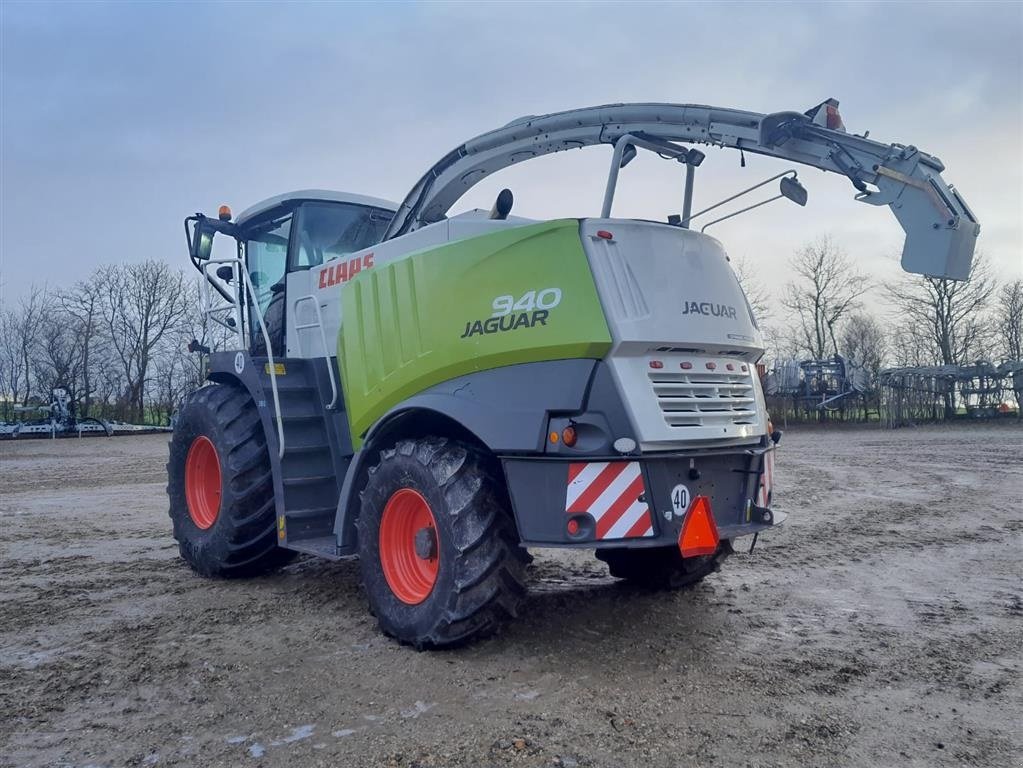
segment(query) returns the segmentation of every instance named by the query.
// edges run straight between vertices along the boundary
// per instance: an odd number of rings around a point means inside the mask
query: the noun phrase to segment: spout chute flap
[[[864,202],[889,205],[906,234],[901,261],[902,267],[908,272],[961,280],[968,279],[980,226],[979,221],[955,189],[945,183],[937,169],[919,159],[909,174],[894,169],[895,162],[879,166],[876,179],[877,192],[857,197]]]
[[[901,263],[906,271],[951,279],[967,279],[980,225],[958,192],[941,179],[942,163],[912,146],[882,143],[846,132],[836,100],[830,99],[807,112],[758,113],[700,105],[660,104],[614,104],[520,119],[494,131],[482,135],[452,150],[427,172],[406,196],[384,238],[392,238],[442,219],[450,208],[467,190],[492,173],[520,161],[564,150],[599,144],[614,144],[623,134],[646,135],[669,141],[720,146],[775,157],[847,176],[857,191],[857,200],[875,205],[889,205],[906,234]]]

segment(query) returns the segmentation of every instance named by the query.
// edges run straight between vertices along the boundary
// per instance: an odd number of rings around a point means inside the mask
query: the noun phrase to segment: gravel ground
[[[380,636],[359,590],[355,563],[301,560],[275,575],[245,582],[215,582],[196,577],[179,559],[170,535],[164,488],[166,436],[4,442],[0,447],[0,761],[1,766],[631,766],[1007,766],[1023,764],[1023,428],[1007,424],[891,431],[790,429],[779,453],[777,506],[791,515],[783,528],[762,537],[755,554],[737,554],[703,584],[682,593],[647,594],[615,582],[589,553],[537,552],[524,617],[495,638],[457,651],[418,653]]]

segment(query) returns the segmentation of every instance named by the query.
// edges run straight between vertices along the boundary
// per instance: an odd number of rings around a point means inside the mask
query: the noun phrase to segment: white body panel
[[[396,203],[384,199],[333,190],[307,189],[277,195],[259,202],[242,211],[235,219],[235,223],[242,226],[251,219],[284,203],[299,200],[304,200],[349,203],[395,211],[398,207]]]
[[[668,450],[695,442],[721,444],[756,442],[766,431],[766,412],[754,364],[765,351],[761,333],[754,323],[745,298],[718,240],[692,231],[651,222],[609,219],[586,219],[581,226],[582,237],[614,344],[607,359],[643,450]],[[598,230],[612,235],[611,240],[597,235]]]

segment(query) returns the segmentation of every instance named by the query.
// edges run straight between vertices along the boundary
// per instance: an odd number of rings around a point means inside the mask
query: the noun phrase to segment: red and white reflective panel
[[[770,450],[764,456],[764,468],[761,474],[759,487],[755,503],[761,507],[769,507],[772,498],[773,490],[774,468],[774,450]]]
[[[653,523],[647,503],[639,500],[644,493],[644,485],[639,462],[582,462],[569,464],[565,512],[571,514],[588,513],[596,522],[596,539],[614,539],[654,536]]]

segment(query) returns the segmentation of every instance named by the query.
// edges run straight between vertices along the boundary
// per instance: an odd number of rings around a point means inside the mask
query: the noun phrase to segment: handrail
[[[207,262],[198,267],[204,279],[200,283],[200,300],[202,313],[209,319],[233,332],[237,340],[237,345],[242,348],[246,347],[240,308],[241,302],[237,287],[233,287],[233,297],[226,294],[225,290],[219,284],[215,282],[205,267],[211,262]],[[226,303],[212,306],[210,286],[217,289],[218,293],[225,299]],[[229,310],[232,312],[233,325],[213,314]],[[221,263],[221,259],[215,263]]]
[[[683,147],[674,147],[668,142],[657,142],[626,133],[615,142],[609,174],[605,190],[601,213],[601,218],[610,218],[615,191],[625,149],[629,145],[642,148],[663,155],[670,155],[676,159],[685,158],[689,150]]]
[[[279,444],[278,443],[278,457],[283,459],[284,451],[284,435],[276,376],[276,371],[271,340],[261,313],[257,311],[253,313],[257,318],[259,326],[266,348],[268,361],[267,368],[269,372]],[[244,264],[240,258],[231,258],[209,259],[203,265],[203,273],[209,283],[208,267],[214,264],[230,264],[237,265],[236,274],[240,274],[248,291],[249,296],[256,297],[256,292]],[[238,328],[240,347],[245,349],[244,334],[239,321]],[[239,314],[241,313],[240,298],[235,305]],[[238,295],[238,285],[236,281],[235,294]]]
[[[302,353],[302,337],[299,331],[316,327],[319,328],[324,358],[327,362],[327,367],[332,393],[332,399],[326,407],[330,409],[336,405],[338,397],[338,391],[333,368],[330,362],[326,334],[324,329],[321,310],[317,297],[311,294],[297,298],[293,303],[292,308],[294,312],[296,336],[300,357]],[[298,316],[297,308],[303,301],[312,301],[316,315],[316,322],[300,324],[296,321]]]

